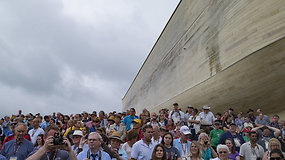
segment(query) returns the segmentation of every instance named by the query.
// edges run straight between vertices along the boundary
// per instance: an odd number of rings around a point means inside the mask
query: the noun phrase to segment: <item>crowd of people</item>
[[[18,114],[3,117],[0,122],[1,143],[0,160],[52,160],[57,159],[70,160],[107,160],[111,159],[124,160],[206,160],[214,159],[217,160],[250,160],[255,159],[262,160],[283,160],[285,148],[285,121],[280,119],[278,115],[274,115],[270,117],[262,113],[261,109],[254,110],[249,109],[247,113],[237,112],[230,108],[221,113],[213,113],[210,107],[205,105],[200,110],[189,105],[184,113],[180,108],[178,103],[173,103],[173,109],[169,111],[167,108],[160,109],[158,113],[148,111],[147,109],[143,109],[142,113],[137,114],[134,108],[119,113],[115,112],[105,113],[104,111],[66,115],[58,112],[43,116],[39,113],[35,114],[31,113],[24,115],[20,109]]]

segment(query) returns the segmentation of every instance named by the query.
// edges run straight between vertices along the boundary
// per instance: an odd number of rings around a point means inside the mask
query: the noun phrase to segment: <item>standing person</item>
[[[149,153],[152,153],[154,146],[154,145],[151,141],[151,140],[153,133],[153,129],[151,125],[145,125],[142,130],[143,134],[143,138],[139,141],[134,144],[132,148],[131,157],[132,160],[150,160],[151,158],[151,154]]]
[[[32,120],[32,125],[33,129],[32,129],[27,133],[30,135],[32,143],[35,144],[37,139],[38,135],[43,134],[44,134],[44,130],[41,128],[39,128],[39,124],[40,120],[37,118],[36,118]]]
[[[81,151],[86,150],[88,149],[88,145],[86,144],[81,144],[80,146],[81,139],[83,136],[83,135],[82,131],[78,130],[75,130],[72,136],[73,145],[71,147],[75,155],[78,155]]]
[[[136,112],[134,108],[131,108],[130,111],[130,115],[126,116],[123,120],[124,125],[125,124],[127,131],[131,129],[131,125],[134,120],[139,118],[137,117],[139,116],[134,115],[136,114]]]
[[[191,141],[193,142],[190,144],[190,149],[189,154],[186,159],[187,160],[200,160],[204,159],[202,157],[202,150],[200,145],[199,142],[195,141]]]
[[[109,131],[110,132],[112,130],[119,132],[120,132],[122,140],[125,140],[126,138],[126,126],[124,126],[121,122],[121,116],[119,115],[115,115],[115,123],[110,126]]]
[[[153,128],[153,132],[152,143],[156,145],[161,143],[162,137],[161,139],[160,132],[160,128],[156,125],[154,125]]]
[[[198,111],[197,109],[193,109],[192,114],[192,116],[191,114],[188,120],[188,127],[190,128],[191,132],[191,138],[189,139],[194,140],[198,140],[198,136],[197,135],[200,130],[200,116],[198,115]]]
[[[183,112],[179,110],[179,106],[178,103],[174,103],[173,106],[173,110],[169,113],[169,117],[167,118],[172,119],[173,119],[174,123],[175,124],[179,123],[184,122],[184,118],[185,118],[184,112]]]
[[[168,119],[168,122],[166,126],[165,125],[166,129],[168,129],[170,131],[174,131],[176,127],[175,126],[173,119]]]
[[[209,135],[211,139],[211,145],[216,151],[216,148],[218,144],[220,138],[224,132],[221,128],[221,122],[218,120],[216,120],[215,123],[214,127],[215,127],[212,131],[211,129],[210,135]]]
[[[264,154],[264,150],[257,142],[258,135],[256,131],[252,131],[249,133],[250,137],[250,141],[246,143],[245,143],[241,146],[240,151],[239,153],[241,158],[239,159],[243,160],[260,159],[262,158]]]
[[[33,151],[27,159],[28,160],[44,160],[57,159],[76,160],[76,157],[71,147],[70,143],[67,138],[60,139],[60,138],[56,136],[59,134],[60,130],[57,126],[53,125],[51,125],[46,128],[44,138],[45,136],[45,144],[39,150],[35,151]],[[61,142],[61,144],[57,144],[56,142]]]
[[[152,156],[151,160],[167,160],[166,156],[166,152],[162,144],[157,144],[154,148],[153,153],[152,151]]]
[[[207,134],[209,134],[212,128],[212,126],[214,123],[215,118],[213,114],[210,110],[210,107],[206,105],[204,105],[203,108],[203,112],[202,112],[199,114],[200,118],[201,125],[201,129],[205,130]]]
[[[100,149],[101,145],[102,141],[103,142],[102,138],[100,134],[96,132],[91,132],[88,137],[88,143],[89,149],[84,151],[80,152],[77,157],[78,160],[111,160],[109,154]]]
[[[4,144],[4,145],[0,153],[8,159],[18,159],[23,160],[27,158],[30,152],[31,153],[33,151],[33,147],[34,148],[32,143],[24,138],[24,137],[27,132],[27,126],[23,123],[18,123],[15,128],[15,138],[12,140]]]
[[[105,129],[108,125],[108,122],[105,116],[105,112],[101,110],[99,113],[100,126],[103,127],[104,125]]]
[[[238,152],[240,150],[240,146],[244,143],[245,143],[243,137],[242,138],[241,134],[237,133],[236,130],[236,125],[235,123],[231,123],[230,126],[230,127],[229,131],[226,132],[222,134],[222,135],[219,141],[219,144],[225,144],[225,142],[227,138],[231,138],[234,143],[235,146]]]
[[[215,158],[217,157],[217,153],[216,152],[211,146],[209,138],[207,134],[205,133],[201,133],[198,138],[198,142],[200,143],[202,150],[202,152],[203,156],[202,156],[204,160],[210,160],[211,158]]]
[[[168,132],[163,135],[161,144],[165,147],[164,148],[166,151],[167,160],[181,160],[181,156],[177,148],[173,146],[173,137],[171,133]]]
[[[192,117],[192,114],[194,107],[190,105],[187,107],[187,111],[186,112],[184,121],[187,122],[188,122],[189,119],[191,115]]]
[[[5,116],[4,119],[5,120],[2,125],[3,130],[3,134],[6,135],[9,130],[10,132],[10,125],[13,123],[10,121],[10,117],[9,116]]]
[[[45,115],[44,118],[44,122],[41,123],[40,126],[43,130],[44,129],[48,126],[49,126],[50,117],[47,115]]]
[[[122,147],[126,152],[129,160],[130,158],[131,160],[131,155],[133,144],[136,143],[136,142],[138,138],[138,134],[134,131],[130,131],[129,133],[128,131],[127,138],[128,141],[123,144]]]
[[[232,139],[228,138],[225,143],[227,147],[228,147],[230,152],[229,153],[229,159],[234,160],[239,160],[240,158],[239,154],[236,150],[234,144],[233,146],[233,142]]]
[[[114,131],[110,137],[109,136],[110,142],[110,148],[114,154],[113,158],[111,159],[114,160],[127,160],[128,158],[126,151],[119,145],[124,142],[122,141],[120,133],[115,131],[115,133]]]
[[[166,117],[165,112],[162,108],[159,112],[158,121],[161,127],[162,125],[165,126],[166,126],[168,121],[168,119]]]
[[[180,138],[176,139],[174,139],[173,144],[173,146],[177,148],[180,154],[182,159],[185,159],[189,154],[190,146],[191,142],[188,140],[191,133],[189,128],[186,126],[182,126],[180,129]]]

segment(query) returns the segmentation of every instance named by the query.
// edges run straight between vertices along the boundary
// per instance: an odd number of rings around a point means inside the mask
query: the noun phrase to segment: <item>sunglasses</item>
[[[223,154],[221,153],[225,154],[229,152],[224,151],[221,151],[218,153]]]
[[[269,159],[271,160],[281,160],[281,157],[273,157],[271,158]]]

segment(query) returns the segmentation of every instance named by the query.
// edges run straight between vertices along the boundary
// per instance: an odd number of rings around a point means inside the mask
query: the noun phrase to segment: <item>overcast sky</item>
[[[16,1],[6,0],[0,0],[0,102],[1,110],[0,117],[13,114],[22,109],[24,114],[30,113],[37,113],[48,114],[54,112],[61,112],[66,114],[79,113],[83,111],[92,112],[93,110],[120,111],[122,106],[121,100],[143,63],[180,0],[47,0],[43,1],[35,0]]]

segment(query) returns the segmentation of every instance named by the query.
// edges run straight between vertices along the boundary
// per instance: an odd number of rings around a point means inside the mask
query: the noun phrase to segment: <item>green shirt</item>
[[[211,130],[209,137],[210,135],[211,138],[211,146],[216,147],[217,147],[218,143],[220,138],[224,132],[224,131],[220,129],[218,130],[215,129]]]
[[[250,140],[250,138],[246,136],[243,136],[243,138],[245,142],[249,142]]]

